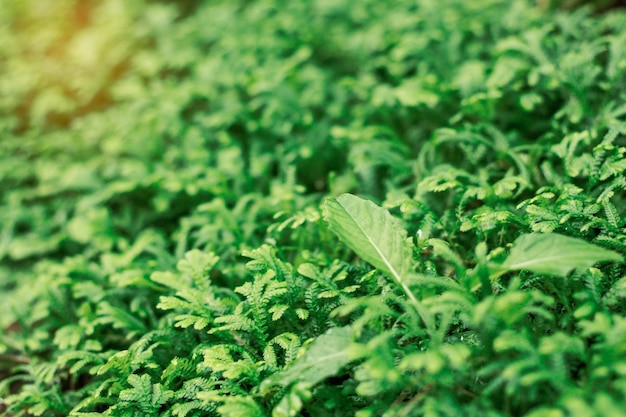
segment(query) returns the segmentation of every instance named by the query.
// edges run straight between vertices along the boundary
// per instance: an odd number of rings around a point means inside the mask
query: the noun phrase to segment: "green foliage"
[[[574,269],[581,269],[588,268],[601,261],[624,262],[624,258],[616,253],[590,244],[581,240],[550,233],[544,234],[526,234],[517,238],[506,261],[500,266],[506,270],[517,270],[524,269],[540,274],[565,276]]]
[[[325,202],[326,219],[329,223],[330,230],[336,233],[342,241],[358,254],[362,258],[396,281],[398,285],[402,287],[409,299],[416,300],[404,282],[410,267],[412,248],[410,244],[406,239],[406,232],[396,225],[392,216],[385,210],[371,203],[349,194],[345,194],[335,199],[330,199]]]
[[[345,351],[351,341],[351,331],[349,327],[331,329],[324,334],[320,336],[309,346],[307,351],[285,370],[278,373],[274,374],[264,382],[265,388],[261,386],[262,391],[268,392],[268,386],[277,385],[288,386],[297,381],[309,384],[314,385],[335,374],[350,361]]]
[[[233,416],[626,416],[626,140],[626,15],[611,2],[500,0],[337,1],[315,0],[192,1],[150,0],[27,0],[0,2],[0,304],[0,417]]]

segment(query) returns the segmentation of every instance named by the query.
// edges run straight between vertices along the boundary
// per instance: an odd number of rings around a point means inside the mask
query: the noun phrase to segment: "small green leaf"
[[[378,206],[373,203],[350,194],[344,194],[336,198],[327,199],[324,205],[324,218],[329,224],[330,229],[349,247],[364,260],[393,279],[397,284],[401,286],[411,300],[415,301],[415,298],[404,281],[410,267],[412,252],[411,243],[406,239],[407,234],[405,230],[400,227],[388,211]]]
[[[514,243],[509,256],[501,266],[506,271],[515,270],[528,270],[540,274],[564,276],[574,269],[592,267],[596,262],[607,261],[624,262],[623,257],[616,253],[576,238],[568,237],[552,233],[544,234],[525,234],[517,238]],[[499,271],[499,275],[505,271]]]

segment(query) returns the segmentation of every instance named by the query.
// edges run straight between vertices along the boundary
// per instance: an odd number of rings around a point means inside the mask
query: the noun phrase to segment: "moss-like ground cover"
[[[518,0],[232,0],[192,1],[120,0],[7,0],[0,7],[0,416],[200,417],[205,416],[515,416],[548,417],[626,416],[626,13],[605,0],[592,3]]]

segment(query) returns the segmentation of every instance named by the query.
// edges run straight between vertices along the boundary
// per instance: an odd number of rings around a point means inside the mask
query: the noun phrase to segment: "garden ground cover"
[[[348,1],[309,0],[277,1],[22,0],[0,2],[0,402],[1,416],[455,416],[626,416],[626,157],[626,13],[601,0],[592,4],[490,0]]]

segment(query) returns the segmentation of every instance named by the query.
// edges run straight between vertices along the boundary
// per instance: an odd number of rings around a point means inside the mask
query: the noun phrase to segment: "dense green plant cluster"
[[[617,9],[600,14],[608,2],[575,9],[527,0],[392,0],[193,1],[121,0],[0,1],[0,375],[0,416],[360,416],[626,416],[626,13]]]

